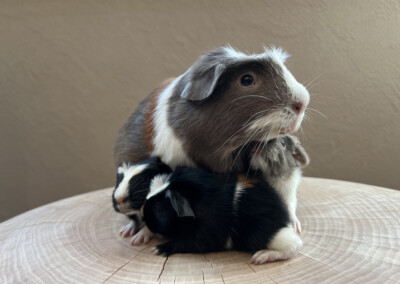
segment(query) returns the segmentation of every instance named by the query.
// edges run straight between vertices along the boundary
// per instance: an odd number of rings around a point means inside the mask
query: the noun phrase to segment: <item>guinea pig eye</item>
[[[286,147],[286,143],[283,139],[281,142],[281,145],[284,147]]]
[[[246,74],[241,77],[241,85],[243,86],[247,86],[254,85],[254,80],[253,76],[249,74]]]

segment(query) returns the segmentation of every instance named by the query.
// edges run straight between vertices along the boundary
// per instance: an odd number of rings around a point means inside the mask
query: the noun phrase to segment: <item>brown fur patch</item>
[[[169,85],[170,85],[175,78],[170,78],[160,83],[162,84],[158,87],[150,94],[146,108],[145,115],[145,119],[143,127],[143,135],[146,146],[146,147],[150,152],[154,150],[153,140],[155,136],[154,121],[154,116],[158,100],[158,98],[162,91]]]
[[[248,178],[244,175],[240,174],[239,176],[238,174],[238,182],[242,188],[250,188],[254,187],[254,183],[255,184],[257,180],[249,178]]]

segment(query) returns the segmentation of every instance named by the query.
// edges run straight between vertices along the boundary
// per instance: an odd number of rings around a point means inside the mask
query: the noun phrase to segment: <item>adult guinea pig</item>
[[[297,82],[284,64],[288,55],[279,48],[265,49],[265,53],[248,55],[229,47],[222,47],[205,54],[182,75],[174,79],[167,80],[144,99],[120,130],[117,136],[114,148],[114,161],[117,166],[127,163],[137,163],[151,156],[160,156],[163,161],[173,168],[179,166],[200,167],[217,173],[244,172],[244,159],[242,148],[250,141],[265,141],[286,134],[294,132],[299,128],[309,101],[309,93],[303,85]]]

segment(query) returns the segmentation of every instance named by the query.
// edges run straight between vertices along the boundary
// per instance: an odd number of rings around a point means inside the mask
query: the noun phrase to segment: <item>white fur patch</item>
[[[229,45],[225,47],[223,47],[223,49],[229,57],[231,57],[240,60],[256,59],[269,58],[277,62],[281,62],[283,64],[288,57],[290,57],[290,55],[281,48],[272,47],[268,48],[264,47],[264,53],[256,54],[247,54],[242,52],[235,49]]]
[[[267,249],[256,252],[253,256],[251,260],[252,263],[259,264],[270,262],[278,260],[284,260],[289,258],[293,256],[302,246],[302,241],[298,235],[295,232],[292,227],[286,227],[281,229],[280,229],[267,246]]]
[[[149,199],[154,196],[161,192],[166,188],[168,187],[169,183],[169,179],[171,175],[172,174],[161,174],[163,175],[158,175],[153,178],[151,182],[150,189],[150,191],[146,198],[147,199]]]
[[[264,56],[268,57],[272,59],[276,62],[280,62],[283,64],[286,60],[286,59],[290,57],[290,54],[289,54],[280,47],[275,47],[273,46],[269,48],[264,47]]]
[[[242,193],[244,188],[238,183],[237,184],[234,192],[233,203],[233,207],[236,212],[238,201],[239,203],[239,199]]]
[[[309,93],[305,87],[296,80],[292,74],[283,63],[280,65],[283,71],[283,77],[289,90],[289,92],[292,96],[292,100],[295,102],[299,102],[303,103],[304,107],[303,109],[304,111],[307,105],[308,105],[310,100],[310,96]],[[302,116],[299,120],[301,124]]]
[[[195,165],[185,153],[181,142],[175,135],[172,128],[168,125],[168,112],[169,100],[172,94],[176,84],[182,76],[180,76],[171,83],[159,96],[154,115],[155,132],[156,134],[153,141],[154,149],[151,156],[160,156],[163,161],[174,169],[177,166],[184,166],[195,167]]]
[[[272,250],[275,250],[287,253],[294,254],[297,250],[301,248],[303,243],[302,242],[301,238],[297,235],[291,226],[280,229],[278,232],[272,239],[268,245],[267,247]]]
[[[114,193],[114,197],[115,199],[128,197],[129,193],[129,182],[132,177],[141,173],[147,168],[147,164],[138,165],[134,165],[132,166],[124,163],[121,167],[118,168],[118,173],[120,174],[124,174],[124,176],[122,180],[116,189]]]
[[[300,168],[296,168],[291,175],[287,178],[286,179],[269,177],[268,181],[272,187],[276,189],[276,190],[288,205],[291,203],[295,202],[296,204],[296,192],[301,180],[301,170]]]

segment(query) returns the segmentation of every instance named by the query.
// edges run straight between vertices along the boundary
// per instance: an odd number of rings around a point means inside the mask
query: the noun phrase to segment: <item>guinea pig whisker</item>
[[[327,119],[328,119],[328,117],[324,115],[324,114],[319,111],[308,107],[307,110],[313,111],[317,113],[323,117]]]
[[[315,76],[312,80],[307,83],[305,83],[305,87],[309,90],[313,87],[310,87],[313,82],[314,82],[324,74],[328,71],[323,71],[321,72]]]
[[[272,100],[268,98],[260,95],[249,95],[245,96],[242,96],[235,99],[230,102],[232,103],[240,99],[242,99],[250,97],[254,97],[261,98],[265,100],[271,101]]]
[[[262,110],[264,111],[260,111],[254,114],[242,125],[238,131],[237,131],[226,140],[213,154],[215,154],[220,150],[221,150],[223,146],[227,143],[235,136],[246,127],[252,123],[250,122],[253,117],[261,113],[267,112],[271,110]],[[261,117],[262,116],[258,117],[261,118]]]
[[[256,152],[260,152],[263,153],[267,143],[261,143],[257,145]],[[269,140],[268,137],[270,133],[270,131],[266,132],[263,136],[262,141],[267,141]],[[246,178],[247,178],[250,171],[251,167],[248,167],[248,169],[246,173]],[[255,157],[253,156],[252,156],[251,158],[250,165]],[[259,151],[259,147],[261,146],[261,151]]]
[[[240,148],[240,149],[232,163],[231,168],[230,166],[229,174],[231,173],[237,159],[241,153],[244,148],[244,147],[248,147],[247,143],[249,143],[256,134],[262,130],[260,129],[255,129],[252,134],[253,135],[250,135],[246,141]]]

